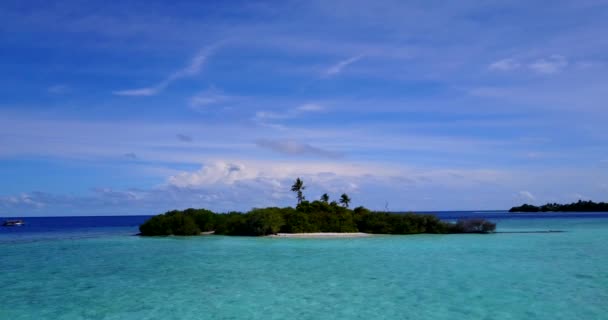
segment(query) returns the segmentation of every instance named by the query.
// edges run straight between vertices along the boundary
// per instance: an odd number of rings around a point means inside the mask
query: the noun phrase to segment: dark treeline
[[[526,204],[516,207],[511,208],[508,212],[608,212],[608,203],[601,202],[597,203],[590,201],[586,201],[578,200],[580,201],[569,204],[565,204],[549,203],[541,206],[537,206]]]
[[[288,207],[283,208],[273,207],[252,210],[246,213],[234,212],[220,214],[204,209],[187,209],[182,211],[174,210],[153,217],[140,226],[141,235],[151,236],[166,235],[197,235],[203,232],[213,231],[220,235],[258,236],[280,233],[351,232],[361,232],[378,234],[461,233],[487,233],[495,231],[495,224],[481,219],[462,221],[455,223],[449,223],[443,222],[433,215],[399,214],[380,212],[373,212],[363,207],[358,207],[353,210],[349,209],[350,197],[346,194],[342,194],[339,199],[340,205],[336,201],[329,202],[328,194],[323,194],[320,201],[306,201],[303,192],[306,187],[301,179],[297,178],[290,190],[296,194],[297,204],[296,208]]]
[[[202,232],[213,231],[218,235],[260,236],[279,233],[344,232],[361,232],[379,234],[408,234],[431,233],[435,234],[458,233],[487,233],[495,231],[495,224],[484,220],[468,220],[455,223],[449,223],[441,221],[434,215],[406,214],[398,214],[382,212],[373,212],[363,207],[358,207],[353,210],[336,204],[319,201],[308,202],[304,200],[300,202],[295,209],[291,207],[280,208],[274,207],[259,209],[254,209],[246,213],[234,212],[220,214],[204,209],[187,209],[182,211],[174,210],[153,217],[140,226],[141,235],[151,236],[166,235],[197,235]]]

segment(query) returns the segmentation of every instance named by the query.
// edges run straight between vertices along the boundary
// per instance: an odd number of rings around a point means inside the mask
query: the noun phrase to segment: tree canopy
[[[438,234],[451,233],[488,233],[494,231],[495,225],[484,220],[468,221],[460,221],[456,223],[443,222],[433,215],[408,213],[404,214],[381,212],[374,212],[361,206],[351,210],[334,202],[328,203],[321,201],[308,202],[304,200],[296,208],[288,207],[281,208],[275,207],[253,209],[245,213],[236,212],[222,213],[216,213],[203,209],[188,209],[181,211],[176,210],[152,217],[139,227],[142,235],[153,236],[178,235],[196,235],[204,231],[213,231],[219,235],[260,236],[279,233],[342,232],[361,232],[379,234],[407,234],[430,233]]]
[[[303,181],[298,177],[292,186],[291,189],[292,192],[296,192],[298,201],[298,204],[302,202],[304,199],[303,192],[306,188],[304,185]]]
[[[537,206],[526,204],[519,206],[511,208],[508,212],[608,212],[608,203],[600,202],[596,203],[592,201],[586,201],[578,200],[580,201],[568,204],[547,203],[547,204],[541,206]]]
[[[329,195],[326,193],[324,193],[321,197],[320,199],[322,202],[329,203]]]
[[[343,232],[361,232],[382,234],[453,233],[485,233],[494,232],[495,224],[483,220],[467,221],[460,221],[456,223],[441,222],[435,215],[401,214],[382,212],[373,212],[361,206],[353,210],[349,209],[350,198],[346,193],[342,194],[339,200],[342,206],[335,201],[329,202],[329,197],[326,193],[322,195],[320,201],[306,201],[302,192],[305,188],[303,181],[298,177],[290,189],[297,193],[298,203],[296,208],[288,207],[281,208],[277,207],[255,208],[245,213],[237,212],[217,213],[204,209],[173,210],[150,218],[139,227],[142,236],[197,235],[202,232],[211,231],[219,235],[259,236],[280,233]]]
[[[351,201],[350,197],[346,194],[344,194],[346,193],[342,194],[339,201],[344,207],[348,208],[349,205]]]

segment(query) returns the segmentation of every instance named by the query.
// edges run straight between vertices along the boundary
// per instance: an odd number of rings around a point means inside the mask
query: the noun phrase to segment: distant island
[[[608,203],[602,202],[596,203],[592,201],[586,201],[578,200],[580,201],[569,204],[565,204],[549,203],[541,206],[537,206],[526,204],[512,208],[508,211],[512,213],[525,212],[608,212]]]
[[[422,215],[413,213],[401,214],[371,211],[361,206],[349,210],[350,198],[347,194],[342,194],[338,202],[330,201],[328,194],[323,194],[318,201],[307,201],[303,195],[304,183],[299,177],[290,189],[297,194],[297,207],[278,207],[256,208],[244,213],[239,212],[217,213],[204,209],[173,210],[150,218],[139,227],[141,236],[196,235],[211,233],[219,235],[252,236],[262,236],[282,233],[286,234],[315,233],[353,233],[388,234],[418,234],[425,233],[438,234],[461,233],[490,233],[495,231],[496,225],[483,219],[462,220],[454,223],[440,221],[436,216],[427,214]]]

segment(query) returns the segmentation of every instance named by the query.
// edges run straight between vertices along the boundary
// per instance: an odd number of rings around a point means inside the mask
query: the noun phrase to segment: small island
[[[150,218],[139,227],[141,236],[193,235],[208,234],[242,236],[262,236],[273,235],[334,233],[347,234],[419,234],[423,233],[438,234],[461,233],[493,233],[497,225],[483,219],[464,220],[453,223],[441,221],[435,215],[410,213],[402,214],[371,211],[361,206],[350,210],[349,205],[352,199],[346,194],[342,194],[338,202],[330,201],[328,194],[323,194],[319,200],[307,201],[303,195],[304,183],[299,177],[290,189],[297,194],[297,207],[280,207],[255,208],[245,213],[238,212],[216,213],[206,209],[173,210]]]
[[[565,204],[549,203],[541,206],[537,206],[526,204],[519,206],[511,208],[508,212],[515,213],[538,212],[608,212],[608,203],[602,202],[596,203],[592,201],[586,201],[578,200],[580,201],[569,204]]]

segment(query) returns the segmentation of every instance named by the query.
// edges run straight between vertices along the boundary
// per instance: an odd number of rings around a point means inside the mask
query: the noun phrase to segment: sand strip
[[[347,238],[368,237],[373,235],[366,233],[357,232],[355,233],[280,233],[272,235],[269,235],[269,237],[286,238]]]

